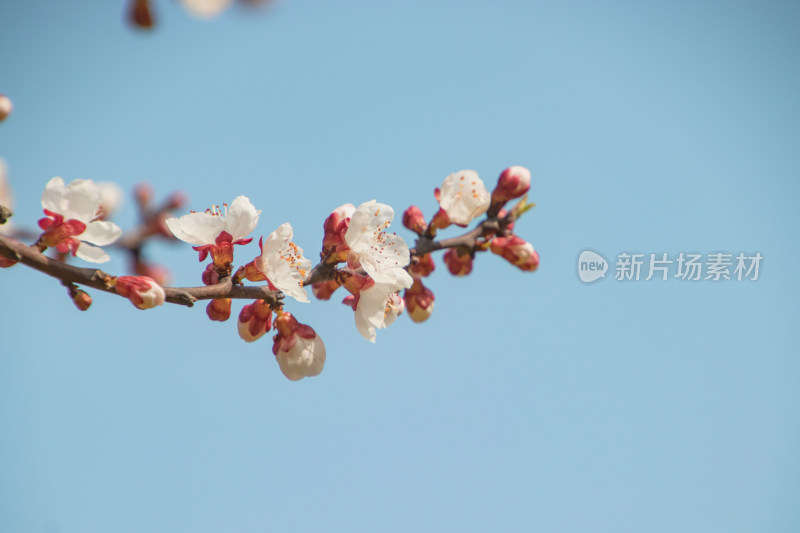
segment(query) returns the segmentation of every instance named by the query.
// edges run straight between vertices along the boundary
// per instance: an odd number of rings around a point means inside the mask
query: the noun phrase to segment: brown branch
[[[9,238],[0,235],[0,255],[8,259],[14,260],[64,282],[82,285],[113,294],[117,294],[115,289],[106,283],[109,275],[98,269],[78,267],[49,258],[34,248]],[[167,303],[191,306],[198,300],[207,300],[219,298],[246,299],[262,299],[272,304],[279,302],[278,293],[265,286],[242,286],[233,284],[229,277],[215,285],[195,287],[164,287]]]

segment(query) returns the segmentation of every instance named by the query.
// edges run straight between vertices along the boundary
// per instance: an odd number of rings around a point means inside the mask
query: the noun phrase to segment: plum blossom
[[[355,269],[360,267],[377,283],[399,285],[396,289],[409,287],[413,281],[410,275],[404,269],[410,262],[409,248],[402,238],[393,233],[385,232],[394,217],[394,211],[390,206],[371,200],[360,205],[352,215],[344,238],[350,250],[347,260],[349,267]]]
[[[446,177],[438,193],[438,199],[441,209],[446,212],[449,221],[458,225],[466,226],[475,218],[486,212],[490,205],[491,197],[483,182],[474,170],[462,170]]]
[[[13,110],[13,105],[11,100],[6,95],[0,94],[0,123],[4,120],[10,115]]]
[[[200,261],[204,260],[210,252],[215,265],[220,268],[228,268],[233,259],[233,245],[250,243],[253,238],[246,238],[256,227],[261,211],[255,209],[248,198],[244,196],[237,196],[229,206],[224,203],[222,212],[217,205],[204,212],[192,212],[179,218],[169,218],[165,221],[168,228],[173,234],[177,238],[193,245],[194,249],[199,252]]]
[[[397,316],[403,312],[404,303],[397,291],[411,286],[411,284],[406,285],[381,283],[377,282],[359,291],[358,296],[345,298],[345,302],[354,306],[356,327],[363,337],[374,344],[376,340],[376,330],[386,328],[394,322]]]
[[[284,223],[268,236],[267,240],[260,243],[262,251],[261,255],[254,260],[254,265],[269,281],[274,287],[301,302],[309,302],[308,297],[303,285],[304,280],[312,265],[311,261],[303,257],[303,250],[291,241],[293,234],[292,226],[288,223]]]
[[[75,180],[66,185],[61,177],[55,177],[48,182],[43,193],[41,203],[46,217],[39,220],[38,225],[44,231],[39,240],[41,246],[54,247],[61,253],[68,253],[90,262],[102,263],[111,259],[99,246],[109,245],[121,236],[121,229],[113,223],[97,219],[102,196],[99,187],[91,180]]]
[[[323,369],[326,358],[325,345],[310,325],[300,324],[289,312],[280,312],[274,322],[274,326],[277,332],[274,337],[273,352],[282,372],[288,379],[295,381],[320,374]]]

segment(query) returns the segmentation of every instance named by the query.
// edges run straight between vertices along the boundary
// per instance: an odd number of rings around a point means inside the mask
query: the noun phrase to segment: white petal
[[[173,234],[177,238],[194,245],[203,245],[214,244],[217,237],[221,232],[225,230],[225,222],[221,216],[197,212],[185,215],[179,218],[170,218],[165,221],[168,228]]]
[[[84,232],[77,237],[81,240],[95,245],[102,246],[110,244],[117,240],[122,235],[122,230],[114,223],[106,221],[94,221],[88,223]]]
[[[305,278],[312,265],[310,260],[303,258],[303,249],[292,243],[293,229],[289,223],[284,223],[271,233],[264,243],[261,256],[256,259],[256,265],[267,277],[274,286],[286,294],[301,302],[308,302],[308,296],[302,285]]]
[[[87,223],[95,217],[99,206],[101,197],[99,189],[92,180],[86,180],[76,179],[68,184],[64,195],[61,214],[67,219],[74,219]]]
[[[45,189],[42,195],[41,203],[43,208],[44,209],[61,214],[63,207],[62,202],[66,189],[63,179],[60,177],[54,177],[46,184]]]
[[[110,258],[101,248],[88,244],[84,242],[80,242],[76,252],[76,256],[88,262],[101,263],[107,262]]]
[[[249,199],[245,196],[237,196],[230,205],[225,216],[225,223],[228,231],[232,236],[234,241],[244,238],[254,230],[258,222],[261,211],[254,208]]]

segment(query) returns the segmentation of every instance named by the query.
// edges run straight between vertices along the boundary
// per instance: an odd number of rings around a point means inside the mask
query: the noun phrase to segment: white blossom
[[[410,275],[404,269],[410,262],[409,248],[402,238],[386,231],[394,217],[394,210],[389,206],[372,200],[362,204],[353,212],[345,237],[345,241],[350,249],[348,264],[352,266],[358,265],[377,283],[397,284],[403,288],[410,287],[413,281]]]
[[[235,244],[249,235],[257,225],[261,211],[254,208],[247,196],[237,196],[229,206],[223,204],[224,212],[216,206],[204,212],[193,212],[178,218],[167,218],[166,225],[176,238],[197,246],[212,245],[216,244],[216,239],[224,232],[231,236],[231,241]]]
[[[446,177],[440,189],[439,203],[441,208],[446,212],[451,222],[464,226],[468,225],[472,220],[486,212],[490,205],[491,195],[476,172],[472,170],[462,170]]]
[[[110,257],[98,247],[111,244],[121,236],[121,230],[115,223],[95,219],[99,213],[101,194],[97,185],[91,180],[74,180],[66,186],[62,178],[56,177],[48,182],[42,195],[41,204],[49,218],[40,220],[40,227],[45,230],[43,242],[49,246],[57,246],[61,252],[71,251],[78,257],[87,261],[101,263],[108,261]],[[57,227],[75,228],[85,224],[85,229],[81,232],[64,234],[56,231]],[[69,221],[76,221],[80,224],[75,225]]]
[[[277,289],[301,302],[308,302],[308,296],[303,286],[303,282],[312,265],[311,261],[303,257],[303,249],[292,242],[293,232],[292,226],[288,223],[284,223],[268,236],[262,245],[262,254],[254,260],[256,266]]]
[[[398,315],[403,311],[404,305],[403,300],[396,291],[407,287],[396,284],[376,283],[370,287],[359,291],[358,302],[355,311],[355,322],[358,330],[364,338],[374,343],[376,339],[376,330],[385,328],[392,324]]]

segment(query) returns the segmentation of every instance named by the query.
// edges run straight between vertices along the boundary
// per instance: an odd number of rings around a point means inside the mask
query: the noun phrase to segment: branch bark
[[[98,269],[78,267],[49,258],[34,248],[9,238],[0,235],[0,255],[8,259],[16,261],[64,282],[84,285],[107,293],[116,294],[116,290],[104,281],[111,276]],[[272,291],[266,286],[242,286],[233,284],[229,277],[215,285],[194,287],[165,287],[166,302],[191,307],[197,300],[209,300],[219,298],[246,299],[262,299],[271,304],[277,303],[279,299],[277,291]]]

